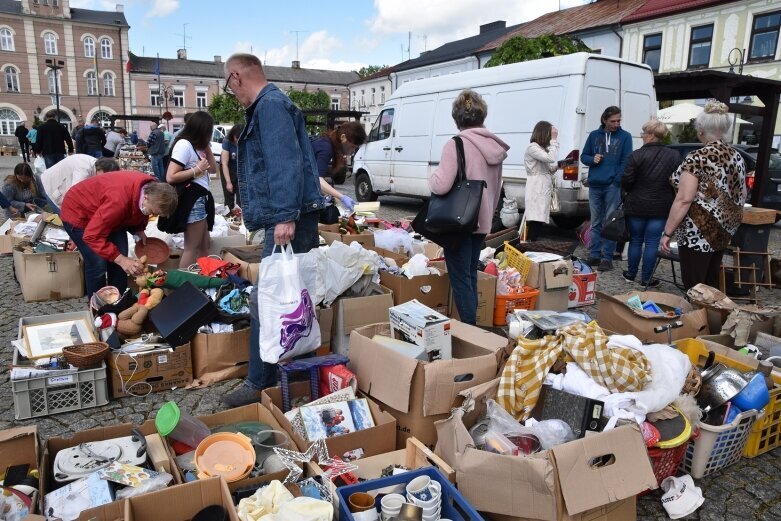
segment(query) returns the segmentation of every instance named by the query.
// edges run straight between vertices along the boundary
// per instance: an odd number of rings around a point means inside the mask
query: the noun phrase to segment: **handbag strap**
[[[462,138],[459,136],[455,136],[452,138],[455,142],[457,155],[457,172],[456,176],[455,183],[466,180],[466,175],[465,158],[463,142]]]

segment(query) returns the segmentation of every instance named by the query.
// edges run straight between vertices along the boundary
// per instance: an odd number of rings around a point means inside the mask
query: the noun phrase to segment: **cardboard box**
[[[351,336],[351,353],[349,367],[357,376],[359,389],[378,401],[381,407],[395,417],[398,423],[396,448],[404,447],[407,439],[413,436],[432,448],[437,440],[434,422],[448,417],[454,401],[460,392],[494,379],[505,356],[505,348],[508,343],[505,338],[476,327],[453,320],[451,324],[452,349],[453,359],[430,362],[424,362],[407,357],[372,340],[375,334],[388,334],[390,327],[388,323],[371,325],[354,330]]]
[[[597,272],[586,274],[576,274],[572,275],[572,281],[569,289],[568,300],[568,308],[573,308],[592,305],[596,303],[596,292]]]
[[[247,239],[244,234],[228,227],[228,232],[226,236],[218,237],[212,237],[210,240],[209,255],[219,255],[224,248],[229,247],[238,247],[247,245]]]
[[[409,261],[409,257],[405,253],[401,252],[396,252],[382,248],[374,246],[365,248],[375,252],[382,257],[391,259],[395,262],[398,267],[401,267]]]
[[[372,456],[392,451],[396,449],[396,421],[394,417],[381,409],[371,398],[367,399],[374,421],[375,427],[329,438],[325,441],[331,456],[342,456],[346,453],[356,449],[362,449],[364,457]],[[275,387],[262,390],[262,404],[273,413],[275,419],[290,436],[300,450],[304,452],[311,444],[294,432],[290,423],[282,411],[282,392],[281,387]],[[309,382],[295,382],[290,385],[291,397],[309,396],[310,390]]]
[[[450,291],[450,281],[443,262],[442,266],[436,266],[441,269],[441,275],[423,275],[410,278],[385,271],[380,271],[380,283],[393,291],[394,305],[400,305],[412,300],[417,300],[423,304],[445,315],[449,313]]]
[[[494,312],[496,300],[496,285],[497,277],[478,270],[477,287],[477,294],[478,300],[476,326],[493,327]],[[457,308],[455,304],[454,295],[451,289],[450,312],[450,316],[456,320],[460,319]]]
[[[541,262],[533,261],[525,284],[540,291],[536,301],[536,309],[542,310],[565,311],[568,307],[570,288],[572,281],[573,268],[571,260],[560,259]],[[527,256],[533,257],[535,252],[528,252]],[[547,257],[551,254],[543,254]]]
[[[338,354],[349,356],[349,335],[355,328],[370,324],[388,321],[388,311],[393,305],[393,294],[389,289],[379,286],[376,290],[380,293],[362,297],[340,297],[333,303],[334,319],[331,337],[331,351]]]
[[[577,520],[582,521],[597,519],[615,521],[632,520],[634,513],[633,504],[620,504],[643,491],[658,488],[639,427],[634,423],[566,443],[524,458],[496,454],[476,449],[468,430],[485,408],[485,399],[494,397],[500,380],[495,380],[464,392],[467,403],[476,407],[468,414],[461,408],[455,410],[451,417],[436,424],[439,439],[436,452],[455,469],[459,491],[477,510],[503,515],[499,519],[518,521],[528,519],[551,521]]]
[[[334,319],[334,307],[326,308],[316,307],[316,314],[321,334],[321,347],[326,347],[330,353],[330,350]]]
[[[182,485],[130,498],[124,503],[124,521],[142,521],[153,520],[178,521],[187,521],[191,519],[201,510],[209,505],[220,504],[226,509],[228,521],[239,521],[227,484],[223,478],[216,477],[204,480],[200,480]]]
[[[226,261],[240,265],[239,276],[255,284],[258,279],[259,274],[260,262],[248,262],[241,259],[232,253],[224,250],[220,252],[221,257]],[[261,254],[263,248],[256,245],[244,246],[232,248],[232,249]]]
[[[15,276],[21,287],[23,297],[26,302],[31,302],[84,297],[84,278],[83,261],[79,252],[35,253],[24,253],[18,250],[14,250],[13,255]]]
[[[707,314],[705,309],[696,309],[681,296],[665,293],[632,291],[628,293],[612,296],[597,291],[597,295],[600,300],[597,321],[602,329],[608,329],[618,334],[630,334],[635,336],[644,343],[668,343],[667,332],[655,333],[653,328],[678,320],[683,321],[683,327],[672,330],[672,339],[693,338],[708,332]],[[626,300],[635,295],[639,296],[642,302],[651,300],[661,307],[670,309],[679,308],[684,312],[681,317],[674,319],[646,311],[637,311],[626,305]]]
[[[21,465],[29,465],[29,471],[36,470],[40,471],[39,449],[37,431],[36,425],[31,426],[17,427],[0,431],[0,459],[4,473],[10,466]],[[42,501],[42,496],[39,494],[32,497],[32,509],[31,514],[38,511],[39,501]]]
[[[198,333],[191,339],[192,353],[192,373],[193,377],[200,380],[203,385],[225,380],[245,377],[248,371],[250,342],[250,332],[249,327],[238,331],[223,333]]]
[[[392,337],[412,343],[424,348],[430,360],[448,360],[452,358],[452,347],[450,330],[451,320],[446,316],[413,299],[400,305],[395,306],[389,309],[389,319]]]
[[[192,356],[191,344],[187,343],[172,350],[168,348],[158,349],[147,352],[130,354],[113,352],[109,354],[108,363],[110,368],[109,377],[114,398],[129,396],[128,388],[136,394],[146,392],[151,385],[151,392],[158,392],[188,385],[193,379]],[[142,383],[133,388],[132,384]]]
[[[357,242],[365,247],[372,247],[375,245],[374,236],[371,229],[367,229],[364,233],[352,235],[349,234],[343,235],[339,233],[339,226],[336,224],[329,225],[319,224],[318,228],[320,236],[325,240],[326,245],[330,245],[333,241],[339,241],[348,244],[353,242]]]

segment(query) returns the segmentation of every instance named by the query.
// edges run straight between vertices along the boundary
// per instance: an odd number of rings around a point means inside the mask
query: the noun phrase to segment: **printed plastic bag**
[[[258,284],[258,297],[260,332],[260,355],[263,362],[274,363],[316,350],[321,345],[321,335],[315,312],[315,307],[309,288],[317,282],[310,279],[310,285],[305,284],[304,275],[311,279],[317,274],[315,269],[306,269],[301,266],[302,258],[308,254],[294,255],[291,245],[287,245],[280,253],[275,245],[272,255],[261,262]]]

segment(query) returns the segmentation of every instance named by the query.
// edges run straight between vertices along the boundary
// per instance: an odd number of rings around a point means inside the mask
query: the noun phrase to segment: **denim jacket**
[[[239,139],[237,160],[239,187],[245,226],[251,231],[284,222],[298,220],[301,214],[324,209],[324,201],[320,188],[315,158],[302,114],[292,101],[273,84],[269,83],[262,90],[251,106],[246,109],[246,125]]]

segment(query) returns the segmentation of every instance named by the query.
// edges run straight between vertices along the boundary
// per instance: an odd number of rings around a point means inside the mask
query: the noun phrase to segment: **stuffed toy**
[[[150,310],[159,304],[163,298],[164,294],[163,290],[159,288],[153,288],[151,289],[143,289],[139,292],[138,303],[143,306]]]
[[[143,329],[143,325],[148,315],[149,308],[139,304],[134,305],[118,314],[116,329],[119,334],[127,338],[138,337]]]

